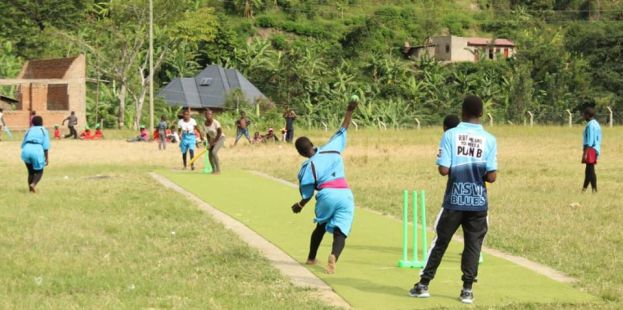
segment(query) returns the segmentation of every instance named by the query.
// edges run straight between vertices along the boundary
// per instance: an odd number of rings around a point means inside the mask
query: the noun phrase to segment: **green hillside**
[[[356,93],[362,98],[363,112],[356,117],[364,126],[414,127],[417,120],[424,124],[436,124],[445,114],[458,112],[458,105],[465,94],[472,93],[480,96],[487,102],[487,111],[499,122],[523,122],[528,111],[535,113],[537,122],[559,124],[565,122],[567,108],[580,120],[578,111],[587,105],[596,106],[600,118],[605,121],[607,105],[614,108],[616,118],[623,118],[623,65],[617,60],[623,58],[623,5],[622,1],[554,0],[403,1],[333,0],[188,0],[178,1],[154,0],[155,34],[157,89],[178,76],[191,76],[208,64],[216,63],[238,69],[271,99],[261,105],[264,115],[260,122],[275,123],[283,106],[294,107],[308,127],[337,123],[336,112],[351,94]],[[145,89],[148,11],[147,0],[114,1],[47,1],[41,4],[26,0],[16,0],[10,4],[1,2],[0,37],[4,43],[0,56],[0,76],[15,76],[25,58],[55,57],[85,53],[89,62],[88,75],[93,80],[103,80],[96,97],[96,85],[89,83],[89,120],[103,119],[105,126],[135,126],[146,121]],[[512,39],[519,52],[511,59],[494,61],[483,59],[474,63],[442,64],[430,59],[419,60],[407,59],[402,52],[404,44],[419,45],[432,35],[449,35]],[[158,102],[158,114],[174,115],[176,111]],[[4,87],[1,92],[11,95],[14,89]],[[233,93],[229,107],[238,101]]]

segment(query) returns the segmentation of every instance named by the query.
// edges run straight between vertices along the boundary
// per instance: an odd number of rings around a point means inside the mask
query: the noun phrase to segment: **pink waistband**
[[[335,189],[348,189],[349,187],[347,183],[345,178],[339,178],[334,180],[326,182],[320,185],[319,184],[319,189],[328,189],[326,188]]]

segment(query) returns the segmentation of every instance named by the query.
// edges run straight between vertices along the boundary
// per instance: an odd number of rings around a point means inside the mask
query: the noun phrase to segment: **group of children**
[[[259,144],[271,142],[279,142],[281,141],[290,143],[293,141],[294,133],[294,122],[297,118],[296,113],[291,109],[287,108],[283,115],[286,122],[286,126],[280,130],[281,134],[280,136],[277,135],[272,127],[268,128],[268,132],[266,134],[262,135],[259,131],[255,132],[252,139],[249,134],[249,127],[252,122],[247,116],[245,111],[240,112],[240,117],[235,121],[236,129],[236,136],[234,146],[238,143],[241,138],[245,137],[250,144]]]
[[[97,124],[94,131],[91,131],[90,127],[86,126],[84,131],[77,135],[79,139],[84,140],[100,140],[104,139],[104,135],[100,125],[98,124]],[[54,125],[54,129],[53,138],[56,140],[60,140],[63,138],[61,134],[60,126],[58,125]],[[70,138],[72,134],[70,132]],[[64,138],[68,138],[66,135]]]

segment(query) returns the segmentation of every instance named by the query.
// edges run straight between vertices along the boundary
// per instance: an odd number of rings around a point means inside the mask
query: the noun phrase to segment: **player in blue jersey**
[[[303,164],[298,175],[300,195],[302,199],[293,205],[291,210],[295,213],[299,213],[312,198],[316,191],[315,217],[314,221],[317,225],[311,236],[310,247],[307,264],[316,264],[316,253],[326,232],[333,234],[333,241],[332,250],[328,260],[327,273],[331,274],[335,272],[336,263],[345,246],[345,241],[350,232],[353,221],[355,205],[353,195],[346,181],[342,153],[346,145],[347,130],[352,120],[352,115],[358,104],[355,97],[349,104],[341,127],[329,141],[326,145],[316,148],[307,137],[298,138],[295,143],[296,149],[300,155],[308,159]]]
[[[473,302],[472,286],[477,277],[479,258],[483,241],[488,229],[487,215],[488,205],[487,190],[484,182],[494,183],[496,179],[497,163],[497,150],[495,137],[485,131],[480,122],[483,112],[483,102],[478,96],[467,96],[464,100],[462,106],[462,121],[457,127],[447,130],[444,134],[441,141],[437,160],[438,170],[442,176],[448,176],[448,181],[442,208],[436,220],[434,227],[437,235],[432,245],[425,267],[421,273],[420,280],[409,292],[410,296],[423,298],[430,297],[428,287],[435,274],[452,237],[458,228],[462,227],[464,235],[464,248],[461,261],[463,287],[459,297],[462,302],[469,304]]]
[[[601,152],[601,145],[602,135],[600,126],[595,118],[595,109],[589,107],[584,110],[583,116],[587,123],[583,133],[583,150],[582,163],[586,164],[585,173],[585,177],[583,187],[583,191],[584,193],[587,189],[590,182],[593,193],[597,193],[597,177],[595,171],[595,165],[597,164],[597,160]]]
[[[48,152],[50,148],[50,143],[49,132],[43,125],[43,120],[41,116],[34,115],[31,121],[32,125],[26,133],[23,139],[21,147],[22,148],[21,157],[27,167],[28,173],[28,184],[30,192],[35,193],[37,184],[40,182],[45,168],[49,163],[49,159]]]

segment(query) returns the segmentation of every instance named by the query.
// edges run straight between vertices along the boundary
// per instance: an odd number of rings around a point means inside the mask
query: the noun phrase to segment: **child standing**
[[[159,142],[158,146],[159,150],[165,150],[166,148],[166,143],[167,133],[166,133],[168,126],[168,124],[164,115],[162,115],[158,124],[157,128],[158,132]]]
[[[180,135],[180,149],[182,154],[183,164],[184,169],[188,168],[187,167],[187,153],[190,153],[190,159],[194,158],[194,151],[196,147],[196,139],[195,132],[197,125],[196,121],[190,117],[190,111],[186,109],[183,113],[183,118],[179,120],[178,125],[178,131]],[[191,164],[191,169],[194,170],[194,164]]]
[[[54,139],[59,140],[61,139],[61,134],[60,130],[59,125],[54,125]]]
[[[463,286],[459,298],[462,303],[471,304],[473,300],[472,286],[477,277],[480,253],[483,241],[488,229],[488,197],[485,182],[494,183],[497,176],[497,149],[495,137],[484,130],[480,122],[483,112],[483,104],[481,98],[474,96],[468,96],[463,100],[462,111],[462,121],[457,127],[447,130],[443,135],[437,157],[438,172],[443,176],[448,176],[447,186],[441,211],[437,217],[435,228],[436,236],[425,266],[420,276],[420,281],[408,292],[411,296],[421,298],[430,297],[428,286],[435,275],[451,239],[460,225],[464,235],[464,249],[462,254],[461,265]]]
[[[582,163],[586,165],[585,170],[585,177],[582,192],[585,192],[590,184],[593,193],[597,193],[597,177],[595,171],[595,165],[597,164],[597,160],[600,154],[601,150],[600,146],[602,137],[601,129],[599,124],[595,118],[595,110],[589,106],[583,113],[584,118],[587,123],[583,133],[583,150]]]

